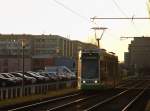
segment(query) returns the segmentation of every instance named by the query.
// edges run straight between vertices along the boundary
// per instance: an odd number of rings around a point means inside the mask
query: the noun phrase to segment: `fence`
[[[66,88],[70,88],[77,87],[77,82],[76,80],[72,80],[70,81],[62,81],[50,83],[40,84],[30,85],[22,87],[21,86],[9,87],[0,87],[0,100],[10,99],[18,97],[31,95],[38,94],[46,94],[46,92],[54,90],[64,89]]]

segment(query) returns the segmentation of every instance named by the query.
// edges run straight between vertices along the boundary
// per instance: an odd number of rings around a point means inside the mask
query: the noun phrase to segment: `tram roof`
[[[105,49],[101,49],[97,48],[98,49],[84,49],[83,48],[82,53],[97,53],[106,55],[111,56],[116,56],[115,53],[111,52],[107,52]]]
[[[104,49],[83,49],[82,52],[87,53],[91,52],[92,53],[97,53],[106,52],[106,50]]]

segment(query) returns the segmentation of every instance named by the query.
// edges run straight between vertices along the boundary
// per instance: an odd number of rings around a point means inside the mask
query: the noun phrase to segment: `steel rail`
[[[125,106],[122,110],[123,111],[128,111],[131,106],[142,96],[147,89],[149,87],[147,87],[139,93],[130,103],[129,101],[129,104]]]
[[[86,100],[90,98],[92,98],[98,95],[95,95],[91,96],[78,99],[68,103],[61,105],[57,107],[52,108],[45,111],[50,111],[57,110],[61,108],[66,107],[73,104]]]
[[[80,93],[69,95],[57,98],[44,101],[43,101],[36,103],[24,106],[12,109],[8,110],[9,111],[15,111],[27,108],[29,108],[40,105],[45,105],[43,104],[49,103],[54,101],[63,100],[63,99],[73,97],[78,95],[82,93],[80,91]],[[79,102],[89,98],[89,97],[85,98],[81,98],[77,100],[75,100],[72,102],[68,103],[65,105],[66,104],[57,107],[57,109],[63,107],[68,106],[66,105],[71,105],[71,104]],[[118,94],[120,94],[124,93],[133,88],[139,85],[140,84],[142,84],[140,83],[138,84],[137,84],[131,88],[120,93]],[[51,111],[51,109],[47,110],[50,111]],[[53,108],[52,108],[53,110],[55,109]],[[92,97],[91,95],[90,97]]]
[[[45,111],[50,111],[57,110],[61,108],[66,107],[75,103],[77,103],[85,100],[91,98],[95,96],[96,96],[98,95],[94,95],[89,97],[83,98],[81,98],[77,100],[64,104],[57,107],[52,108]],[[117,98],[115,96],[119,96],[129,91],[130,89],[123,91],[120,93],[114,96],[111,98],[110,98],[107,100],[105,101],[109,101],[109,99]],[[131,87],[131,89],[141,84],[141,83],[137,84],[135,86]]]
[[[126,90],[121,92],[121,93],[115,95],[100,102],[84,110],[85,111],[89,111],[103,104],[107,104],[106,103],[111,101],[117,98],[118,97],[119,97],[129,91],[132,90],[139,85],[140,85],[144,82],[140,82],[142,83],[137,84],[129,89]]]
[[[123,83],[117,86],[116,88],[126,88],[130,85],[133,84],[137,84],[137,81],[128,81],[128,83]]]
[[[118,97],[129,91],[130,90],[126,90],[116,95],[106,99],[98,103],[91,107],[84,110],[85,111],[89,111],[97,107],[110,101],[113,100]]]
[[[47,103],[56,101],[68,98],[76,96],[81,94],[81,91],[80,93],[69,95],[60,97],[53,99],[48,100],[40,102],[39,102],[32,104],[20,107],[8,110],[9,111],[15,111],[27,108],[32,107],[39,105],[46,104]]]

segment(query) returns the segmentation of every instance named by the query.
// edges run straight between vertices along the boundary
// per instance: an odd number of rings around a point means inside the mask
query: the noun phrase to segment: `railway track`
[[[80,111],[84,110],[86,111],[86,107],[88,111],[88,107],[92,105],[92,107],[96,105],[92,103],[98,103],[100,101],[104,102],[110,100],[114,98],[116,98],[124,94],[125,94],[131,90],[131,92],[134,87],[141,87],[143,86],[144,88],[145,84],[144,85],[145,81],[141,81],[141,83],[139,83],[134,86],[132,86],[132,88],[128,89],[123,91],[118,94],[116,94],[116,95],[109,98],[108,99],[108,94],[107,97],[102,95],[97,96],[96,100],[95,98],[90,99],[90,101],[79,100],[72,102],[68,104],[63,104],[65,105],[60,106],[50,109],[46,110],[49,111],[71,111],[69,110],[74,111]],[[110,111],[112,111],[111,109]]]
[[[148,88],[148,84],[149,86],[150,82],[145,81],[141,81],[141,82],[133,86],[128,89],[126,89],[123,91],[122,91],[123,89],[119,89],[96,92],[87,93],[87,92],[78,93],[57,98],[44,101],[37,103],[24,106],[12,109],[7,110],[10,111],[22,111],[26,110],[33,111],[84,111],[82,110],[87,111],[94,110],[100,111],[98,110],[105,111],[126,111],[130,109],[132,105],[132,110],[133,108],[133,104],[138,101],[139,98],[143,96]],[[134,88],[137,87],[139,88]],[[145,87],[146,85],[147,87]]]
[[[109,90],[103,90],[105,91],[95,92],[84,92],[75,94],[62,97],[50,100],[37,103],[33,104],[20,107],[12,109],[7,110],[10,111],[22,111],[26,110],[31,111],[43,111],[60,110],[61,108],[63,109],[68,106],[72,106],[73,105],[74,107],[74,104],[78,104],[82,102],[90,101],[94,100],[98,101],[104,99],[108,97],[109,96],[107,95],[112,96],[118,93],[119,92],[121,91],[119,90],[113,90],[107,91]],[[94,98],[99,98],[98,100]]]
[[[143,95],[146,90],[146,89],[142,90],[131,90],[120,94],[116,96],[114,96],[98,103],[93,106],[86,109],[83,111],[128,111],[129,109],[134,103],[136,101]]]
[[[46,100],[39,102],[35,102],[37,103],[29,104],[24,106],[20,106],[15,108],[10,109],[12,108],[8,109],[4,109],[4,110],[13,111],[23,111],[28,109],[30,111],[30,109],[33,109],[34,107],[43,105],[43,106],[48,104],[49,103],[56,103],[58,101],[67,100],[68,99],[72,99],[72,100],[84,95],[83,92],[79,92],[71,94],[70,94],[63,96],[51,99]]]
[[[132,80],[128,80],[118,85],[116,88],[120,88],[124,89],[127,88],[127,89],[131,88],[139,82],[140,83],[145,81],[141,80],[138,80],[134,79]]]
[[[131,110],[132,111],[139,111],[137,110],[141,111],[141,106],[140,109],[137,109],[137,106],[135,106],[136,104],[139,100],[139,99],[143,98],[146,92],[149,88],[149,85],[150,83],[145,81],[142,85],[141,83],[139,87],[138,85],[139,88],[135,88],[127,90],[117,95],[113,96],[112,97],[98,103],[84,110],[85,111],[127,111]],[[142,108],[144,108],[143,105]],[[146,99],[145,97],[144,99]]]

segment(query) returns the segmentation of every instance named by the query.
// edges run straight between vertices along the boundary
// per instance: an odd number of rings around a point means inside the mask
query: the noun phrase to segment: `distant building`
[[[9,72],[22,71],[23,69],[23,67],[22,58],[16,58],[16,56],[0,56],[0,72]],[[27,57],[26,58],[25,56],[24,61],[25,59],[24,66],[25,71],[27,71],[31,70],[31,61],[32,63],[31,58]]]
[[[135,73],[139,73],[141,75],[145,74],[146,76],[147,74],[150,75],[150,38],[148,37],[135,37],[133,41],[132,40],[130,45],[129,43],[128,51],[129,50],[128,54],[126,53],[128,55],[124,55],[126,56],[125,61],[128,61],[128,67],[130,70],[131,74]]]
[[[72,51],[72,41],[69,39],[56,35],[34,35],[33,37],[32,35],[32,39],[33,43],[32,41],[33,46],[32,44],[33,51],[33,55],[40,55],[47,54],[55,56],[60,56],[71,57],[73,56]]]
[[[78,57],[78,52],[80,49],[87,48],[92,48],[96,47],[95,45],[81,42],[79,41],[75,41],[65,38],[61,36],[55,35],[35,35],[19,34],[21,35],[13,34],[0,34],[0,72],[5,72],[18,71],[22,70],[22,54],[24,49],[25,65],[27,64],[28,67],[25,67],[25,71],[28,70],[33,70],[42,69],[46,66],[50,66],[55,65],[57,57],[58,59],[62,61],[61,58],[64,58],[66,61],[68,57],[68,60],[74,59],[72,60],[77,61]],[[22,44],[22,40],[24,40],[25,46],[23,50]],[[9,65],[2,65],[6,63],[7,60]],[[59,65],[60,61],[57,61],[57,65]],[[9,64],[13,64],[13,66],[11,65]],[[76,61],[75,64],[77,64]],[[55,62],[54,60],[55,58]]]
[[[126,70],[128,68],[129,64],[129,52],[125,52],[124,55],[124,63]]]

